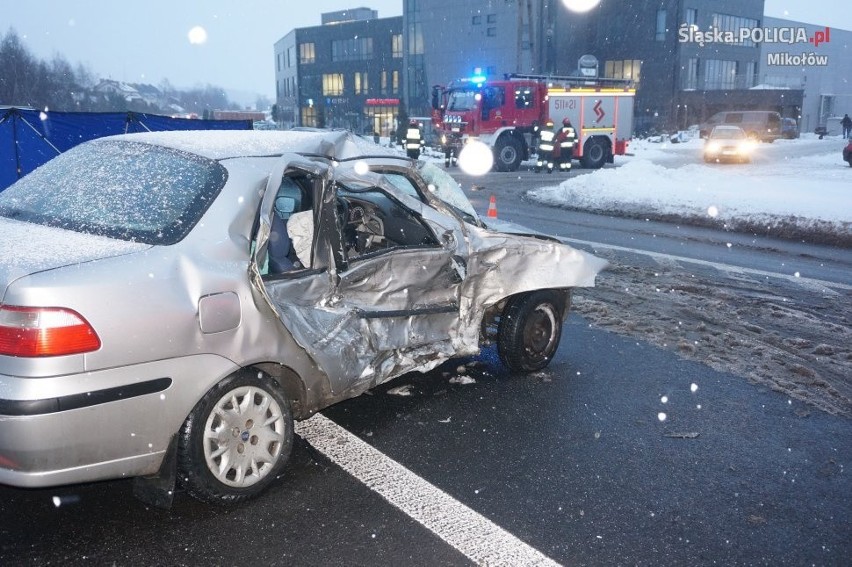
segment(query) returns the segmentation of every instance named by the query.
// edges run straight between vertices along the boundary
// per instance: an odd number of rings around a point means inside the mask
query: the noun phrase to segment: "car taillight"
[[[73,310],[61,308],[39,308],[12,306],[0,306],[0,355],[20,357],[44,357],[77,354],[94,351],[100,348],[101,344],[99,337],[89,323],[81,316]]]

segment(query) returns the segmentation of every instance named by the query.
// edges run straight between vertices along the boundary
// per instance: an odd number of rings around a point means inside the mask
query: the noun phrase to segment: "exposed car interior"
[[[351,260],[366,255],[391,248],[419,246],[437,246],[438,242],[430,230],[411,212],[378,188],[355,191],[341,186],[338,190],[339,212],[343,221],[343,239],[347,259]]]

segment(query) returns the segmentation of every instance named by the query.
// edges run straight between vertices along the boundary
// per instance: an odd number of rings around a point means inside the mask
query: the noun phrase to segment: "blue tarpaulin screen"
[[[0,192],[18,179],[59,154],[85,141],[110,135],[150,131],[181,130],[243,130],[252,129],[252,122],[248,120],[204,120],[166,117],[161,115],[127,112],[104,113],[86,112],[42,112],[37,110],[16,108],[2,108],[0,112]]]

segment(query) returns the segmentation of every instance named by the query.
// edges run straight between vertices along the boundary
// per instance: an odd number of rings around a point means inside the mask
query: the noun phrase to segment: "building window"
[[[667,11],[664,9],[658,9],[656,15],[656,24],[655,41],[665,41],[667,32],[666,19],[667,15]]]
[[[482,22],[482,16],[480,15],[474,15],[472,18],[472,25],[480,25]]]
[[[757,70],[755,61],[748,61],[746,64],[746,71],[744,79],[745,83],[744,88],[751,88],[757,84]]]
[[[617,60],[615,61],[606,61],[604,67],[604,76],[608,78],[623,79],[631,80],[636,84],[640,80],[642,60]]]
[[[344,87],[344,79],[342,74],[324,74],[322,77],[323,84],[322,85],[322,91],[324,96],[339,96],[343,95]]]
[[[303,43],[299,45],[300,59],[300,64],[311,64],[315,62],[315,44],[311,42],[312,43]]]
[[[361,37],[342,40],[336,40],[332,41],[332,61],[335,62],[369,60],[373,58],[373,43],[372,38],[366,37]]]
[[[687,8],[685,11],[685,24],[690,27],[694,27],[697,26],[697,9],[691,8]]]
[[[686,90],[694,90],[698,88],[698,70],[699,62],[697,58],[690,58],[687,62],[684,71],[682,88]]]
[[[495,14],[488,14],[486,18],[486,20],[488,24],[492,24],[496,23],[497,19],[497,15]]]
[[[364,72],[356,72],[354,75],[354,93],[357,95],[363,95],[368,94],[369,90],[369,86],[368,73]]]
[[[312,106],[301,107],[301,125],[307,127],[318,127],[317,115],[316,108]]]
[[[712,27],[722,32],[732,32],[737,39],[740,35],[740,30],[748,28],[753,29],[759,27],[759,21],[755,19],[741,17],[725,14],[714,13],[712,20]],[[752,47],[755,45],[753,41],[749,39],[741,42],[735,42],[730,44],[745,47]]]
[[[423,55],[424,51],[424,44],[423,40],[422,27],[421,23],[414,23],[409,25],[408,29],[409,33],[409,45],[408,47],[409,55]]]
[[[382,136],[388,136],[393,134],[398,108],[391,106],[366,106],[364,112],[368,120],[372,125],[372,130]]]
[[[487,30],[487,36],[490,37],[496,37],[496,27],[488,27]]]
[[[388,75],[386,71],[382,71],[380,77],[380,94],[385,95],[389,94],[388,91]]]
[[[719,90],[732,89],[736,88],[738,65],[738,61],[720,60],[706,60],[704,67],[704,88],[707,90]]]
[[[403,38],[402,34],[394,34],[392,37],[392,58],[403,58]]]
[[[400,84],[400,78],[399,71],[392,71],[392,94],[399,94]]]

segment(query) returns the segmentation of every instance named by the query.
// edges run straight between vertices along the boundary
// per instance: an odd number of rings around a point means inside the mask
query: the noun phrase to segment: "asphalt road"
[[[558,564],[571,565],[847,565],[852,553],[852,484],[848,471],[852,457],[852,420],[830,415],[736,375],[717,371],[644,341],[599,330],[575,313],[567,322],[559,352],[547,370],[531,375],[508,375],[491,348],[476,359],[451,362],[427,374],[409,374],[322,414],[426,482],[436,493],[458,502]],[[44,490],[0,489],[0,565],[467,565],[476,563],[448,542],[452,535],[478,543],[479,533],[466,516],[449,514],[436,534],[365,484],[374,480],[353,477],[321,450],[300,439],[285,475],[261,498],[233,509],[210,508],[179,492],[172,510],[151,509],[133,498],[130,480]],[[500,218],[535,221],[536,228],[576,239],[635,248],[646,248],[712,258],[771,268],[791,259],[808,263],[822,279],[848,281],[848,271],[829,266],[834,250],[811,247],[795,252],[801,244],[764,241],[726,257],[712,242],[734,238],[709,231],[548,210],[523,202],[514,179],[524,172],[479,180],[486,187],[470,193],[484,212],[491,192],[497,193]],[[403,502],[417,487],[403,484],[393,488]],[[802,293],[796,283],[780,281],[790,294]]]
[[[816,412],[783,396],[638,342],[590,328],[582,319],[573,316],[566,326],[563,345],[549,370],[531,376],[506,374],[490,350],[464,368],[475,384],[449,383],[458,374],[458,361],[425,375],[413,374],[328,410],[325,415],[432,484],[555,561],[565,565],[843,565],[852,554],[852,484],[847,471],[852,453],[852,421]],[[303,442],[297,444],[290,469],[271,490],[255,501],[231,510],[208,507],[180,493],[171,512],[148,508],[133,498],[130,481],[32,491],[0,488],[0,563],[7,565],[106,564],[127,565],[467,565],[473,563]],[[388,389],[411,384],[412,396],[391,396]]]

